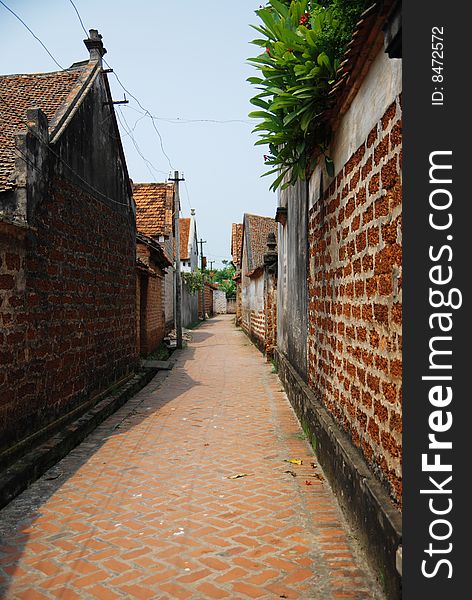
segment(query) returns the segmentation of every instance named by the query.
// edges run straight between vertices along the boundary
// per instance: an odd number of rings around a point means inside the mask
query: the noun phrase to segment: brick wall
[[[164,310],[165,300],[165,292],[163,275],[152,275],[142,271],[139,278],[139,291],[140,301],[139,322],[137,319],[137,327],[139,331],[140,344],[139,349],[140,354],[145,355],[152,353],[162,341],[165,335],[165,314]]]
[[[90,196],[64,180],[57,178],[51,182],[50,193],[35,211],[33,226],[24,240],[15,238],[10,234],[1,236],[0,315],[1,323],[0,346],[0,451],[52,421],[133,371],[136,365],[136,289],[134,219],[125,211],[121,213]]]
[[[148,245],[141,243],[137,243],[137,254],[141,261],[147,268],[138,267],[139,278],[137,295],[140,297],[139,314],[137,317],[137,328],[140,340],[139,349],[140,354],[146,355],[152,353],[164,338],[166,331],[165,300],[165,274],[161,268],[154,262],[151,249]]]
[[[309,246],[310,262],[309,297],[309,384],[362,453],[378,477],[387,487],[393,499],[401,504],[401,374],[402,320],[401,267],[402,263],[401,232],[401,105],[399,96],[388,109],[309,213]]]
[[[227,314],[227,303],[226,292],[222,290],[214,290],[213,295],[213,312],[216,314]]]
[[[273,352],[274,348],[277,344],[277,276],[274,274],[266,271],[264,276],[265,278],[264,299],[265,317],[265,350],[267,358],[270,359],[273,357]]]
[[[140,308],[141,300],[141,271],[137,269],[136,274],[136,350],[137,354],[141,354],[141,332],[140,334],[141,312]]]
[[[209,285],[205,284],[204,288],[205,300],[205,313],[209,316],[213,316],[213,289]],[[199,297],[199,306],[198,304],[199,317],[201,318],[203,317],[202,294],[201,290],[198,295]]]
[[[244,311],[241,322],[241,327],[246,334],[252,339],[255,344],[259,347],[261,351],[265,351],[266,342],[265,339],[265,315],[264,311],[252,310]]]
[[[236,325],[240,325],[241,324],[242,314],[242,305],[241,280],[240,280],[236,282]]]

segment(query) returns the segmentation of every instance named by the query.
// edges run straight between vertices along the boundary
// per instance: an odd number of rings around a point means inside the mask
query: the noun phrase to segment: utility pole
[[[180,349],[183,347],[182,338],[182,290],[180,256],[180,220],[179,222],[180,208],[179,182],[184,180],[183,176],[180,178],[179,171],[174,171],[174,177],[169,177],[169,181],[174,181],[175,188],[174,201],[174,218],[175,240],[175,259],[176,263],[175,268],[175,323],[177,343],[177,348]]]
[[[210,263],[210,271],[213,271],[213,265],[215,261],[209,261]]]
[[[201,238],[199,242],[200,246],[201,266],[203,284],[202,297],[202,317],[204,321],[206,319],[205,314],[205,290],[204,269],[203,243],[208,243]]]

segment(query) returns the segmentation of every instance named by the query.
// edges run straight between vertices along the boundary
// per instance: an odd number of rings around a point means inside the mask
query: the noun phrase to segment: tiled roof
[[[189,242],[190,228],[191,218],[179,218],[180,226],[180,260],[189,260],[189,247],[188,249]]]
[[[327,116],[331,121],[334,128],[348,108],[352,99],[357,92],[370,66],[372,57],[383,46],[383,37],[381,33],[384,26],[395,7],[399,4],[397,0],[386,0],[373,4],[362,14],[344,54],[344,58],[337,71],[337,82],[330,92],[332,108],[327,112]]]
[[[248,266],[248,274],[256,269],[263,266],[264,262],[264,255],[267,251],[267,238],[270,233],[274,233],[277,241],[277,222],[272,218],[249,214],[245,214],[243,223],[244,231],[244,240],[247,246]]]
[[[231,252],[232,256],[232,261],[234,265],[237,269],[240,268],[241,262],[242,237],[243,233],[243,224],[233,223],[232,226]]]
[[[138,231],[150,237],[163,236],[170,237],[173,232],[173,207],[174,183],[137,183],[133,185],[133,195],[136,205],[136,225]]]
[[[85,63],[63,71],[48,73],[8,75],[0,76],[0,192],[14,189],[15,161],[15,133],[26,130],[26,110],[32,108],[40,108],[48,118],[50,135],[52,135],[64,116],[68,111],[79,93],[83,88],[84,83],[90,75],[95,65],[90,63]]]
[[[143,244],[147,246],[150,250],[152,254],[154,260],[158,266],[164,269],[167,267],[172,265],[171,261],[167,257],[161,244],[155,240],[138,232],[136,236],[137,249],[138,255],[138,259],[141,260],[139,257],[139,244]]]

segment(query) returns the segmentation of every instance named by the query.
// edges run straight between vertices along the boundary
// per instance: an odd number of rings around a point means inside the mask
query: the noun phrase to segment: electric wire
[[[24,118],[16,111],[14,107],[1,96],[0,97],[0,101],[12,111],[22,124],[24,124],[29,132],[56,158],[74,175],[91,190],[108,201],[120,205],[125,206],[129,208],[130,204],[117,201],[107,196],[93,186],[79,175],[64,159],[51,148],[50,144],[46,143],[34,130]],[[98,198],[96,198],[99,202]]]
[[[87,32],[79,12],[76,6],[73,1],[74,0],[69,0],[74,9],[79,20],[81,25],[84,32],[87,37],[89,36],[89,32]]]
[[[150,173],[152,177],[156,177],[156,173],[167,175],[167,173],[156,168],[152,162],[144,156],[133,134],[134,128],[132,129],[129,125],[124,115],[121,110],[121,107],[117,107],[120,109],[119,112],[120,113],[116,112],[118,122],[124,131],[126,135],[130,138],[137,152],[144,162]],[[134,124],[136,125],[139,120]],[[152,169],[154,173],[150,170]]]
[[[65,70],[64,68],[56,59],[39,37],[35,34],[21,17],[17,14],[2,0],[0,0],[0,4],[4,6],[4,8],[10,12],[16,19],[20,21],[23,25],[29,32],[41,45],[46,51],[50,57],[54,62],[61,70]]]

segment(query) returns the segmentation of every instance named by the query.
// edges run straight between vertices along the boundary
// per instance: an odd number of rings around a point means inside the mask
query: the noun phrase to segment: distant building
[[[240,288],[241,308],[240,324],[243,329],[262,351],[266,351],[266,309],[264,281],[264,256],[267,251],[267,241],[270,233],[277,239],[277,223],[273,218],[249,214],[245,214],[242,226],[241,267],[241,275],[238,284]]]
[[[173,265],[175,261],[175,241],[173,221],[174,207],[174,183],[133,183],[133,195],[136,205],[136,226],[138,232],[160,243],[166,256]],[[170,265],[164,278],[165,298],[165,314],[166,332],[174,327],[174,267]]]

